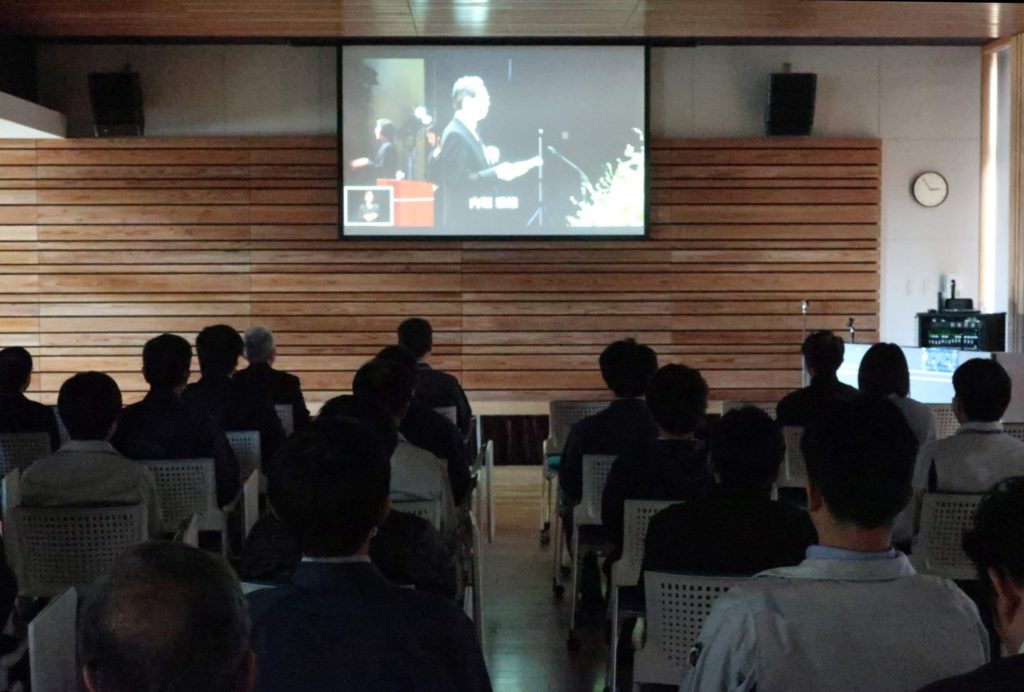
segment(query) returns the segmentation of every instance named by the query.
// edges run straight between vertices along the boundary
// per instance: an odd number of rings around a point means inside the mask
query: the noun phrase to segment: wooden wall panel
[[[0,345],[25,344],[37,358],[36,396],[51,403],[63,379],[73,372],[95,368],[113,373],[132,401],[142,393],[140,346],[159,331],[175,331],[191,339],[204,324],[266,325],[277,333],[282,367],[300,374],[310,399],[318,402],[349,387],[354,370],[380,347],[394,342],[394,329],[405,316],[424,315],[436,328],[435,364],[459,375],[476,400],[541,400],[551,397],[597,397],[605,394],[595,361],[605,343],[630,334],[656,347],[663,362],[681,361],[703,369],[716,398],[774,399],[799,384],[800,300],[811,301],[806,328],[843,330],[852,315],[863,341],[878,337],[880,144],[876,139],[782,139],[659,140],[652,143],[651,238],[625,241],[529,241],[347,242],[337,240],[335,140],[311,137],[33,141],[5,141],[0,149]]]

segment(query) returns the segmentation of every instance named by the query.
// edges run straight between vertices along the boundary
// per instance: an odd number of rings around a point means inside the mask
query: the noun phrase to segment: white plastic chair
[[[440,531],[441,527],[441,509],[440,502],[436,500],[422,500],[412,501],[405,500],[401,501],[392,501],[392,508],[397,511],[401,511],[430,521],[434,528]]]
[[[646,644],[634,653],[633,689],[638,692],[641,684],[659,684],[677,686],[681,679],[689,652],[697,640],[702,626],[716,600],[734,586],[750,580],[745,577],[722,577],[646,572],[644,585],[646,605]]]
[[[147,540],[147,510],[145,505],[75,508],[55,507],[15,507],[11,509],[9,532],[12,536],[20,595],[31,597],[53,597],[71,586],[85,586],[112,567],[123,552],[132,545]]]
[[[958,580],[969,581],[977,578],[974,565],[964,552],[962,546],[963,530],[971,526],[975,511],[982,498],[981,494],[956,494],[926,493],[922,499],[920,528],[911,559],[918,572]]]
[[[785,455],[777,476],[774,489],[783,488],[804,488],[806,483],[806,466],[801,447],[804,430],[802,426],[784,426],[783,431],[785,446]]]
[[[488,531],[488,543],[494,543],[496,532],[494,490],[494,452],[493,441],[489,440],[479,451],[473,467],[478,482],[473,498],[474,511],[481,522],[485,519]]]
[[[644,612],[636,610],[624,611],[620,610],[619,589],[623,587],[636,587],[641,573],[647,531],[651,518],[660,511],[679,502],[670,500],[626,500],[624,504],[624,527],[622,557],[612,565],[610,582],[611,600],[611,644],[609,664],[610,690],[617,690],[617,673],[618,635],[621,621],[627,617],[638,617]]]
[[[283,428],[287,436],[294,434],[294,421],[293,408],[291,404],[277,404],[274,408],[281,422]]]
[[[225,433],[228,442],[239,464],[241,477],[248,477],[251,472],[258,471],[262,468],[261,459],[261,438],[258,430],[247,430],[245,431],[229,431]]]
[[[200,530],[225,532],[225,522],[217,504],[214,460],[210,458],[199,459],[151,460],[140,461],[154,474],[164,522],[163,530],[167,533],[175,533],[182,522],[195,515],[200,515]]]
[[[74,692],[78,690],[79,667],[77,660],[77,648],[76,631],[77,627],[78,593],[77,588],[71,587],[49,602],[28,625],[28,649],[30,653],[30,676],[33,692]]]
[[[765,411],[772,419],[776,419],[776,403],[757,403],[738,400],[724,400],[722,406],[722,410],[723,416],[727,412],[749,406],[755,406]]]
[[[604,547],[604,541],[594,542],[581,538],[581,530],[585,527],[600,527],[602,523],[601,514],[603,490],[612,466],[617,457],[613,455],[586,455],[582,456],[583,485],[581,502],[574,508],[573,515],[572,555],[573,559],[573,573],[570,603],[571,611],[569,632],[567,645],[572,652],[578,647],[578,641],[575,635],[576,613],[582,552],[598,550]]]
[[[70,435],[60,415],[58,405],[52,405],[51,408],[57,423],[61,445],[64,444],[70,440]]]
[[[937,439],[942,439],[954,435],[961,426],[955,415],[951,404],[928,404],[935,416],[936,422],[936,429]]]
[[[1006,434],[1019,440],[1024,441],[1024,423],[1003,423],[1003,429]]]
[[[15,468],[25,471],[35,460],[48,456],[51,452],[51,443],[49,435],[44,432],[26,432],[24,433],[10,433],[0,434],[0,473],[5,474]]]
[[[435,407],[433,410],[447,418],[451,422],[457,425],[457,407],[453,406],[446,406],[442,407]]]
[[[484,632],[483,628],[481,558],[481,542],[479,528],[474,513],[464,509],[460,514],[460,525],[457,534],[459,571],[465,609],[473,621],[478,639],[483,647]]]

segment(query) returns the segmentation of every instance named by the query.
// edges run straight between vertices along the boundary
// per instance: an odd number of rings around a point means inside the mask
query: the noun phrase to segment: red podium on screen
[[[380,186],[387,186],[393,188],[394,214],[394,227],[432,227],[434,223],[434,204],[436,187],[432,182],[416,180],[377,179],[376,184]]]

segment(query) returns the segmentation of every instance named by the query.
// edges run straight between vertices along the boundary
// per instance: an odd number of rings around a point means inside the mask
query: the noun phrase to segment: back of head
[[[781,430],[764,410],[753,405],[726,412],[712,429],[710,439],[710,454],[712,467],[724,488],[734,489],[766,490],[776,478],[785,452],[784,440]]]
[[[967,361],[957,368],[952,379],[956,398],[968,421],[991,422],[1000,420],[1009,405],[1012,394],[1012,381],[1002,366],[995,360],[978,358]]]
[[[910,385],[909,368],[903,351],[894,343],[878,343],[870,347],[863,357],[858,371],[858,388],[863,395],[876,398],[886,397],[893,394],[902,397],[909,395]]]
[[[831,514],[838,521],[866,529],[872,529],[891,525],[895,517],[907,504],[911,495],[911,484],[918,445],[918,441],[901,413],[891,401],[859,397],[855,400],[831,404],[805,428],[802,445],[809,483],[820,491]]]
[[[64,382],[60,389],[58,397],[58,410],[72,440],[103,440],[107,438],[121,412],[122,404],[122,395],[116,382],[107,374],[91,371],[76,374]]]
[[[192,352],[191,347],[185,339],[175,334],[165,333],[146,342],[143,351],[143,375],[153,389],[170,389],[184,384],[187,380],[191,364]]]
[[[391,120],[384,118],[376,120],[375,128],[379,128],[382,138],[389,141],[393,141],[395,137],[395,125]]]
[[[286,441],[274,457],[268,480],[268,497],[274,511],[296,538],[304,555],[316,557],[348,556],[354,554],[368,538],[370,531],[383,521],[390,480],[390,463],[376,435],[367,425],[352,419],[336,417],[328,419],[319,419]]]
[[[400,420],[405,415],[414,394],[416,381],[415,369],[410,370],[407,366],[389,358],[374,358],[360,368],[353,379],[352,390],[355,396],[372,400],[390,413],[395,420]]]
[[[394,418],[384,409],[372,400],[352,395],[341,395],[331,399],[322,406],[318,415],[318,419],[346,418],[357,420],[363,423],[375,433],[380,441],[386,457],[390,459],[397,445],[397,429]]]
[[[250,621],[238,579],[222,559],[180,543],[144,543],[127,550],[110,573],[98,579],[84,605],[79,618],[79,652],[94,692],[236,692],[249,651]]]
[[[409,350],[417,359],[421,359],[432,350],[433,345],[432,336],[432,328],[429,322],[422,318],[414,317],[404,320],[399,326],[397,332],[399,345]]]
[[[839,337],[826,330],[811,333],[803,342],[802,351],[806,365],[816,374],[834,374],[839,368],[843,362],[844,348],[843,340]]]
[[[984,496],[976,511],[972,527],[963,534],[963,546],[967,555],[976,566],[980,583],[991,586],[987,572],[991,567],[1007,576],[1018,588],[1024,588],[1024,528],[1024,475],[1004,480],[992,487]]]
[[[196,339],[196,349],[201,371],[204,375],[229,375],[237,368],[238,360],[244,349],[243,340],[236,329],[228,325],[221,324],[206,327],[198,335]]]
[[[648,346],[637,343],[632,337],[614,342],[605,348],[599,359],[600,370],[607,385],[617,397],[638,397],[643,395],[651,379],[658,368],[657,356],[653,349]]]
[[[8,347],[0,350],[0,392],[7,393],[14,393],[21,392],[29,383],[33,366],[32,357],[26,349],[21,347]]]
[[[475,97],[484,86],[483,80],[477,76],[463,76],[455,81],[452,88],[452,101],[453,107],[457,110],[461,109],[463,105],[463,100],[466,96]]]
[[[271,358],[275,348],[275,344],[272,332],[264,327],[260,326],[254,326],[245,331],[244,338],[244,354],[246,359],[251,363],[261,363],[268,362]]]
[[[679,364],[669,364],[659,369],[651,379],[646,391],[646,402],[654,419],[661,429],[670,434],[684,434],[693,432],[702,423],[707,407],[708,385],[699,371]]]

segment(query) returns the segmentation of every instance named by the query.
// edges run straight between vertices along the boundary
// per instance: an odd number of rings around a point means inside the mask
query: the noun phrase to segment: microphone
[[[589,188],[593,188],[591,181],[585,172],[573,162],[559,152],[552,146],[548,145],[546,148],[549,152],[561,160],[579,174],[584,184]]]

